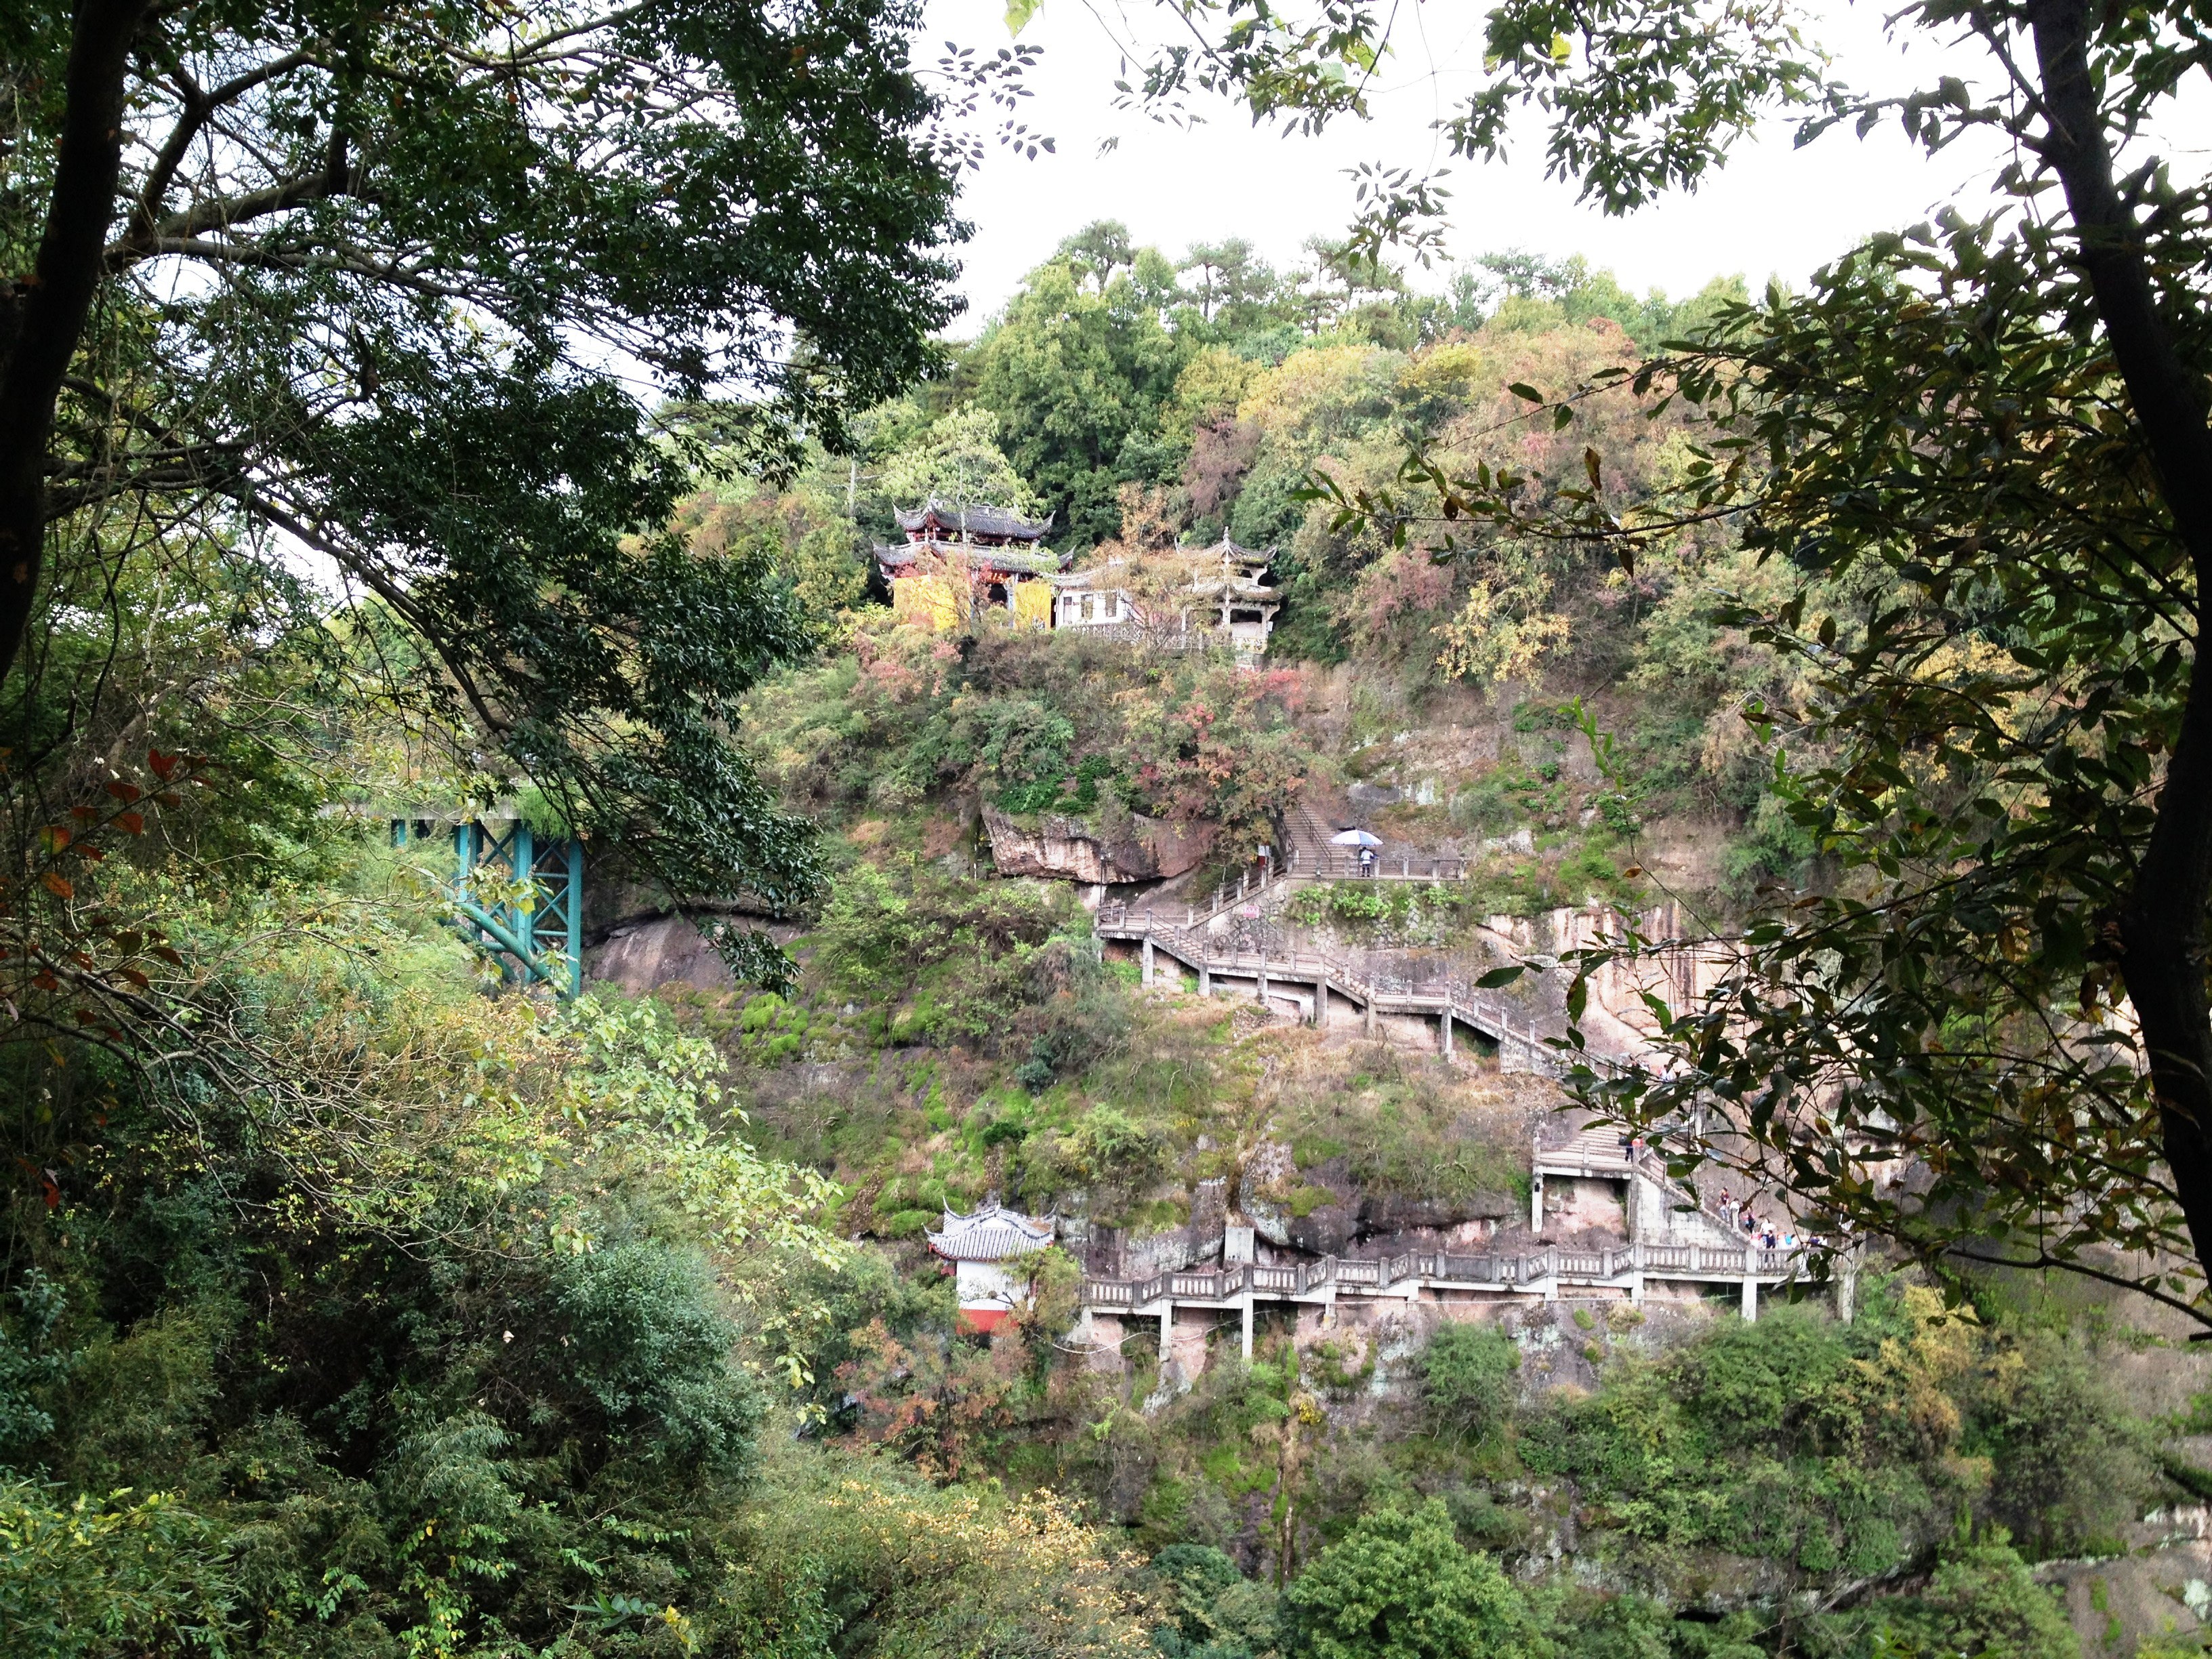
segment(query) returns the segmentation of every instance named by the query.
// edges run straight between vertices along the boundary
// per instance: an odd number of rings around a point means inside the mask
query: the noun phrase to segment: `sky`
[[[1911,225],[1990,169],[1988,147],[1927,159],[1890,128],[1861,141],[1842,130],[1797,153],[1784,127],[1757,134],[1710,183],[1621,219],[1577,204],[1572,185],[1547,179],[1534,129],[1504,164],[1455,163],[1440,151],[1432,125],[1478,78],[1480,0],[1404,0],[1399,52],[1379,76],[1374,122],[1343,125],[1315,138],[1285,137],[1227,104],[1204,105],[1205,125],[1179,131],[1115,106],[1114,82],[1127,74],[1115,42],[1157,35],[1168,14],[1144,0],[1044,0],[1018,40],[1042,49],[1018,118],[1055,139],[1056,152],[1030,160],[994,147],[965,185],[962,211],[977,230],[961,254],[969,311],[950,332],[971,335],[1066,235],[1094,219],[1120,219],[1138,240],[1179,258],[1191,243],[1245,236],[1279,268],[1296,263],[1309,236],[1340,234],[1354,214],[1350,168],[1363,161],[1452,168],[1451,259],[1516,247],[1558,258],[1580,252],[1634,289],[1691,293],[1716,276],[1743,275],[1756,288],[1773,275],[1795,283],[1865,234]],[[1900,46],[1884,41],[1878,10],[1814,0],[1811,33],[1835,55],[1837,71],[1856,86],[1888,91],[1930,83],[1946,70],[1984,73],[1982,54],[1923,39]],[[1002,0],[930,0],[920,57],[934,61],[946,40],[994,52],[1009,42]]]

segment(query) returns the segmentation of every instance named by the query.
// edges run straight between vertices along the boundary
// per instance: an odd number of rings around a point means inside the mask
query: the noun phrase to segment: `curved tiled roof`
[[[1224,533],[1218,543],[1206,548],[1187,550],[1218,554],[1226,560],[1240,563],[1264,565],[1271,562],[1273,556],[1273,550],[1255,550],[1236,543]]]
[[[1010,510],[985,505],[952,507],[933,497],[912,511],[894,509],[894,517],[901,529],[911,532],[933,523],[939,529],[1021,540],[1037,540],[1051,529],[1054,515],[1049,514],[1042,520],[1030,520]]]
[[[988,1201],[975,1212],[962,1214],[945,1208],[942,1230],[926,1235],[931,1250],[940,1256],[951,1261],[994,1261],[1043,1250],[1052,1243],[1056,1224],[1054,1217],[1033,1218]]]
[[[1205,547],[1181,544],[1172,550],[1194,570],[1188,591],[1202,596],[1220,593],[1225,581],[1233,593],[1271,599],[1278,597],[1278,590],[1265,586],[1252,572],[1266,568],[1274,554],[1245,548],[1224,537],[1218,544]],[[1047,577],[1055,588],[1116,592],[1115,573],[1127,566],[1126,558],[1115,556]],[[1208,568],[1225,569],[1231,566],[1243,567],[1234,574],[1210,577],[1201,573]],[[1210,565],[1212,559],[1222,561],[1218,568]]]
[[[874,556],[888,570],[912,566],[920,552],[927,551],[940,556],[965,560],[971,567],[1048,575],[1060,570],[1066,556],[1046,550],[1030,551],[1012,547],[940,542],[933,538],[917,542],[875,546]]]

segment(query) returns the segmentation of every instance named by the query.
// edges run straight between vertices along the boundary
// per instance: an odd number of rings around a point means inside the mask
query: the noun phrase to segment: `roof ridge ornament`
[[[924,1233],[932,1252],[949,1260],[992,1261],[1037,1252],[1050,1247],[1056,1235],[1057,1214],[1035,1218],[1003,1206],[994,1191],[973,1212],[962,1213],[945,1204],[943,1224],[937,1231]]]
[[[911,536],[934,524],[938,528],[958,532],[963,537],[974,535],[1035,543],[1052,529],[1055,515],[1049,512],[1041,520],[1030,520],[1014,508],[982,502],[954,505],[933,492],[917,507],[908,509],[893,506],[893,517],[899,528]]]

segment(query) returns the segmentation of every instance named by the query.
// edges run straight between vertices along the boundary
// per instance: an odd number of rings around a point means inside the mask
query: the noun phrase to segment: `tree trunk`
[[[2194,569],[2199,619],[2212,569],[2212,436],[2203,379],[2186,362],[2159,310],[2141,228],[2118,190],[2102,108],[2087,54],[2092,17],[2086,0],[2040,0],[2028,10],[2049,131],[2043,154],[2058,176],[2079,240],[2079,258],[2136,416],[2144,432],[2164,496]],[[2120,972],[2139,1021],[2160,1116],[2164,1153],[2201,1260],[2212,1273],[2212,1003],[2207,1004],[2205,938],[2208,902],[2212,900],[2212,677],[2206,672],[2201,622],[2190,694],[2157,804],[2154,828],[2119,919]]]
[[[0,676],[4,676],[18,653],[37,590],[45,545],[47,453],[60,385],[77,348],[102,272],[105,244],[114,214],[121,155],[126,63],[149,0],[78,0],[66,75],[65,104],[52,193],[33,275],[15,287],[11,347],[0,370]]]

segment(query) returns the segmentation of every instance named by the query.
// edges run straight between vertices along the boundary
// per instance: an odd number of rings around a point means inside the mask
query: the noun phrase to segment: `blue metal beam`
[[[580,842],[572,836],[539,842],[527,825],[517,820],[504,835],[494,836],[478,821],[455,825],[456,875],[453,896],[464,935],[472,945],[497,960],[507,977],[543,981],[566,999],[581,991],[583,861]],[[482,904],[470,894],[471,877],[486,867],[526,893]]]

